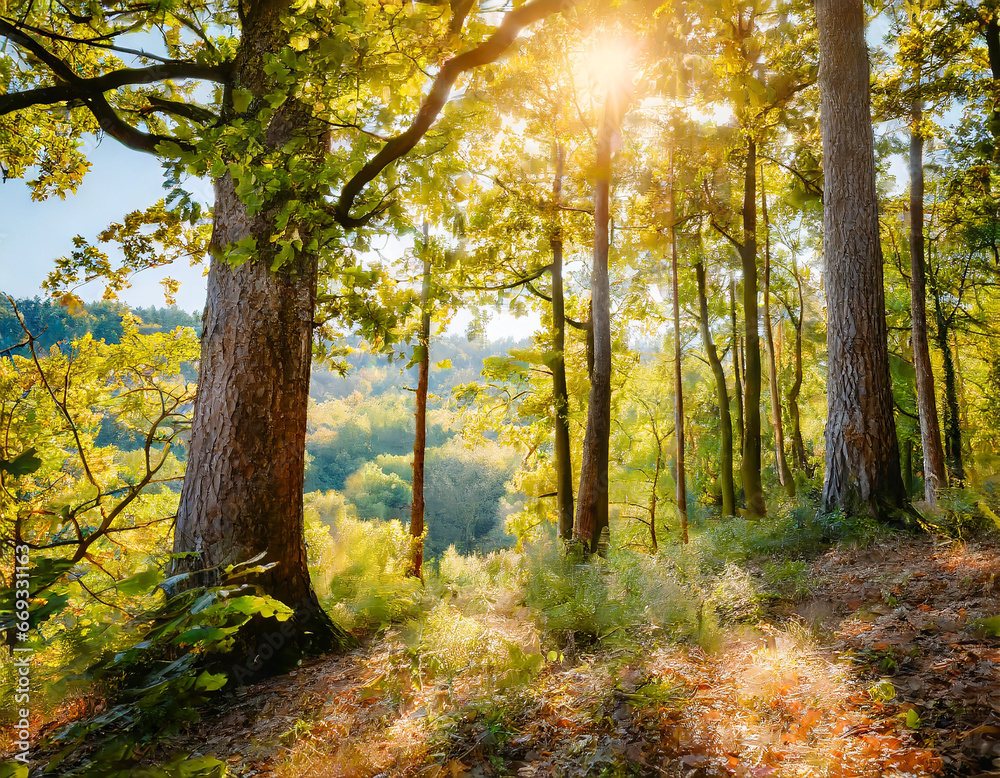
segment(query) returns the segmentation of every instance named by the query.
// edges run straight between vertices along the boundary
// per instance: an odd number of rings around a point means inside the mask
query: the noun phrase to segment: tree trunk
[[[704,264],[700,259],[695,266],[699,299],[700,327],[703,343],[715,380],[721,433],[720,456],[722,503],[722,514],[735,516],[735,489],[733,471],[733,438],[731,413],[725,374],[711,334],[707,296],[707,284]]]
[[[415,415],[415,435],[412,467],[413,474],[410,531],[411,539],[411,575],[422,579],[423,545],[425,509],[424,489],[426,438],[426,415],[429,379],[429,348],[431,317],[430,302],[431,280],[431,260],[429,246],[429,225],[425,220],[423,224],[421,305],[421,317],[418,338],[419,357]]]
[[[964,484],[965,478],[962,449],[962,440],[956,371],[950,345],[948,321],[944,315],[939,290],[935,288],[934,294],[937,324],[937,346],[942,351],[944,378],[944,450],[951,482],[954,486]]]
[[[904,485],[908,499],[913,497],[913,465],[912,458],[913,448],[911,440],[907,437],[904,442],[903,461],[903,475]]]
[[[741,473],[748,517],[758,518],[767,514],[761,476],[761,423],[760,414],[761,370],[757,276],[756,199],[756,142],[748,139],[743,212],[743,228],[744,238],[740,248],[743,282],[744,325],[746,340],[746,349],[744,365],[744,397],[743,401],[744,431]]]
[[[801,432],[800,412],[798,403],[798,399],[803,381],[803,366],[802,353],[804,316],[805,312],[802,282],[798,271],[796,257],[792,254],[792,268],[797,290],[798,304],[798,315],[794,318],[795,334],[795,378],[787,394],[789,418],[792,428],[792,443],[793,461],[795,469],[801,472],[809,472],[807,458]]]
[[[736,284],[735,277],[732,277],[730,287],[730,311],[732,330],[732,358],[734,370],[734,396],[736,400],[737,416],[737,428],[739,436],[739,449],[741,453],[744,445],[744,434],[743,387],[741,378],[740,357],[740,348],[741,340],[738,328],[736,301]]]
[[[981,10],[987,14],[982,29],[987,46],[988,60],[994,84],[992,98],[993,103],[990,117],[987,125],[993,139],[993,152],[992,157],[994,162],[1000,161],[1000,7],[989,9],[985,8]]]
[[[656,534],[656,512],[658,501],[658,481],[662,468],[663,452],[661,439],[656,428],[655,418],[653,421],[654,430],[654,434],[657,444],[657,456],[651,490],[651,494],[649,512],[649,523],[652,549],[652,553],[656,554],[658,550],[658,542]]]
[[[317,254],[301,250],[277,272],[270,271],[278,247],[272,241],[275,213],[290,193],[278,193],[260,212],[250,214],[237,195],[229,173],[216,181],[211,263],[191,438],[175,528],[173,551],[196,554],[176,561],[175,570],[202,571],[197,581],[211,585],[224,567],[265,554],[263,562],[277,564],[251,579],[261,590],[294,608],[295,616],[280,626],[271,619],[256,618],[243,628],[231,655],[234,679],[239,683],[286,671],[304,652],[331,649],[343,636],[320,607],[310,582],[303,533],[303,496],[306,424],[318,266]],[[284,48],[287,36],[281,17],[289,9],[287,0],[253,4],[244,22],[242,43],[234,65],[235,85],[261,97],[273,88],[264,72],[265,57]],[[327,135],[293,99],[279,107],[260,140],[267,148],[280,148],[294,138],[309,138],[316,157],[326,153]],[[240,266],[232,268],[221,255],[227,248],[248,237],[256,240],[256,254]]]
[[[594,221],[595,226],[591,286],[591,320],[593,343],[593,361],[586,428],[581,457],[581,474],[573,533],[574,539],[594,554],[598,551],[602,531],[608,527],[609,456],[612,364],[611,342],[609,264],[609,240],[610,190],[612,174],[612,137],[618,127],[621,108],[611,88],[607,96],[597,140]]]
[[[924,487],[925,499],[932,504],[936,502],[938,488],[947,484],[942,443],[937,410],[934,380],[928,342],[926,311],[926,288],[924,246],[924,205],[923,138],[919,131],[922,114],[921,102],[917,99],[912,106],[912,121],[910,137],[910,220],[909,242],[911,265],[911,327],[917,401],[924,466]]]
[[[564,540],[571,540],[573,531],[573,512],[572,467],[569,425],[569,402],[565,366],[565,309],[563,275],[563,241],[558,209],[553,217],[556,221],[550,236],[550,245],[552,253],[552,310],[554,337],[551,366],[553,378],[554,424],[554,447],[556,474],[556,495],[559,536]],[[553,186],[553,200],[557,209],[561,202],[564,155],[564,150],[561,143],[556,143],[556,169]]]
[[[777,358],[775,348],[775,343],[770,312],[770,294],[771,262],[769,232],[769,223],[765,185],[763,174],[763,166],[761,166],[761,179],[760,183],[761,195],[762,217],[764,221],[765,239],[764,288],[764,312],[765,334],[768,352],[768,370],[776,462],[779,482],[785,489],[789,497],[795,497],[795,482],[788,464],[784,448],[784,433],[780,392],[778,384]]]
[[[904,505],[905,497],[901,474],[889,366],[882,257],[878,221],[873,132],[870,109],[869,72],[862,0],[816,0],[820,53],[821,126],[824,158],[824,252],[828,317],[828,414],[826,430],[826,469],[823,496],[824,509],[883,516],[883,510]]]
[[[671,259],[672,275],[672,304],[675,346],[674,352],[675,424],[676,458],[676,506],[680,517],[682,543],[689,543],[688,528],[685,458],[685,437],[682,356],[680,321],[678,250],[676,232],[676,211],[673,154],[671,150],[671,178],[668,193],[668,218],[670,226]]]

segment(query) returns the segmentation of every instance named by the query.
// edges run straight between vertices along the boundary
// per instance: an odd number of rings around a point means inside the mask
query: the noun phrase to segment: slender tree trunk
[[[431,286],[431,259],[429,247],[429,225],[425,220],[423,224],[421,306],[421,316],[417,347],[419,351],[418,379],[416,394],[414,454],[412,463],[413,473],[410,529],[411,541],[411,575],[422,579],[423,545],[425,510],[424,485],[425,481],[426,417],[429,377],[429,351],[431,316],[430,298]]]
[[[762,214],[765,236],[764,293],[764,316],[765,332],[768,354],[768,373],[774,435],[775,455],[779,482],[785,489],[789,497],[795,497],[795,482],[788,464],[784,448],[784,433],[780,389],[778,385],[777,357],[771,317],[770,298],[771,262],[769,232],[770,227],[767,208],[767,203],[763,170],[761,165],[761,179],[760,183]]]
[[[552,309],[554,336],[552,363],[554,412],[554,445],[556,476],[556,494],[559,536],[565,540],[571,540],[573,531],[573,512],[572,467],[569,426],[569,402],[565,366],[565,310],[563,276],[563,241],[558,209],[554,215],[556,223],[550,236],[550,246],[552,254]],[[556,143],[556,169],[553,186],[553,200],[557,209],[561,201],[564,155],[564,150],[561,143]]]
[[[803,361],[802,357],[803,335],[805,308],[802,282],[798,271],[796,258],[793,253],[792,260],[792,268],[797,290],[798,304],[798,315],[794,318],[795,336],[795,378],[787,394],[789,418],[792,428],[792,447],[794,468],[801,472],[808,472],[809,468],[801,431],[800,413],[798,399],[803,381]]]
[[[619,125],[621,109],[613,89],[609,89],[597,141],[594,220],[595,228],[591,285],[593,361],[586,428],[581,459],[581,474],[573,536],[592,553],[598,552],[602,531],[608,527],[609,456],[612,364],[611,341],[609,265],[609,241],[610,191],[612,175],[612,138]]]
[[[658,550],[658,543],[656,533],[656,512],[658,501],[658,482],[662,467],[663,453],[662,448],[662,441],[656,429],[655,419],[654,422],[654,434],[657,444],[657,455],[654,474],[651,491],[649,514],[649,522],[652,553],[656,554]]]
[[[888,354],[882,255],[879,236],[873,132],[870,108],[868,55],[865,40],[863,0],[815,0],[820,46],[821,125],[824,159],[824,252],[828,322],[828,414],[826,432],[826,467],[823,500],[824,510],[840,509],[852,513],[865,512],[882,517],[884,509],[902,506],[905,502],[894,414]]]
[[[235,681],[240,683],[286,671],[304,652],[330,649],[344,637],[320,607],[310,582],[303,533],[303,496],[306,419],[311,365],[314,306],[317,290],[318,256],[304,249],[275,273],[270,270],[278,247],[271,241],[276,211],[292,193],[276,193],[260,212],[251,213],[237,195],[229,173],[216,181],[211,263],[190,445],[174,535],[173,552],[191,554],[175,562],[174,571],[202,571],[192,582],[215,583],[224,567],[264,554],[263,563],[277,563],[251,580],[263,591],[292,607],[296,615],[283,625],[258,617],[242,629],[231,656]],[[266,57],[283,49],[287,36],[282,19],[289,6],[286,0],[253,4],[244,22],[242,42],[234,64],[235,87],[246,89],[259,98],[274,88],[264,70]],[[294,139],[310,143],[317,158],[326,152],[328,137],[295,100],[287,100],[270,120],[259,141],[268,148],[280,148]],[[247,238],[256,240],[257,253],[239,267],[231,267],[222,256],[227,248]],[[309,244],[306,226],[302,227],[304,243]]]
[[[937,346],[941,351],[943,359],[944,385],[944,450],[951,481],[954,486],[964,484],[965,477],[962,448],[962,441],[956,372],[950,344],[948,321],[944,315],[939,291],[935,287],[934,294],[937,324]]]
[[[676,445],[676,504],[680,519],[682,542],[686,544],[689,540],[688,527],[685,457],[685,429],[683,387],[682,354],[680,323],[679,282],[679,262],[676,231],[675,183],[673,164],[673,153],[671,149],[670,170],[671,179],[668,194],[668,218],[670,225],[671,260],[672,274],[672,301],[674,336],[675,437]]]
[[[913,491],[913,464],[912,460],[913,446],[911,440],[907,437],[904,442],[903,461],[903,478],[907,496],[912,499]]]
[[[736,401],[737,415],[737,427],[739,438],[739,449],[741,453],[744,445],[744,435],[743,386],[741,376],[741,361],[740,357],[741,347],[741,339],[738,327],[736,300],[736,284],[735,277],[732,277],[730,287],[730,311],[732,330],[732,347],[734,374],[734,396]]]
[[[740,250],[743,278],[744,327],[746,338],[746,350],[744,366],[744,442],[742,455],[741,472],[748,516],[756,518],[764,516],[766,511],[761,475],[761,422],[760,413],[761,371],[757,271],[757,258],[756,161],[756,142],[748,139],[743,212],[743,228],[744,238]]]
[[[700,259],[695,266],[698,287],[700,322],[700,327],[703,343],[715,380],[721,433],[720,452],[720,475],[722,498],[722,515],[736,515],[735,504],[735,489],[733,471],[733,442],[732,421],[726,379],[721,361],[711,335],[707,293],[707,282],[704,264]]]
[[[917,100],[913,102],[910,141],[910,218],[909,242],[911,265],[911,331],[917,400],[924,468],[924,487],[925,499],[932,504],[936,502],[938,488],[947,484],[943,450],[937,410],[934,380],[928,342],[926,311],[926,288],[924,246],[924,207],[923,138],[920,132],[922,113],[921,101]]]
[[[955,370],[957,381],[958,400],[960,409],[959,418],[959,429],[968,429],[968,404],[963,372],[957,331],[952,330],[952,345],[954,350],[955,364]],[[967,461],[972,455],[971,442],[967,436],[962,439],[963,461]]]

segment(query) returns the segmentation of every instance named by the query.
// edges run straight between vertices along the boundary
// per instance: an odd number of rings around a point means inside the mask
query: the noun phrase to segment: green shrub
[[[364,631],[382,628],[392,623],[401,623],[418,613],[424,592],[420,579],[407,575],[410,562],[411,538],[407,528],[397,521],[360,520],[338,510],[333,515],[321,513],[320,509],[326,505],[339,505],[329,494],[307,494],[305,517],[310,566],[315,586],[332,617],[346,629]]]

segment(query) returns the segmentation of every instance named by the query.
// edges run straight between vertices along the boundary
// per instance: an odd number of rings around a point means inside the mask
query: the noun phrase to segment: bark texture
[[[247,212],[228,173],[216,182],[211,264],[201,346],[198,389],[193,416],[191,441],[174,534],[174,551],[197,553],[178,562],[178,569],[201,570],[200,581],[212,584],[221,568],[265,553],[264,562],[277,564],[252,580],[259,588],[295,609],[295,617],[279,631],[271,620],[257,619],[241,631],[239,642],[231,657],[238,683],[284,671],[304,652],[330,649],[342,636],[319,605],[310,583],[303,533],[303,498],[306,422],[312,351],[313,318],[317,285],[317,255],[302,251],[277,273],[270,270],[276,247],[271,242],[274,214],[282,195],[255,216]],[[287,9],[287,0],[254,4],[245,19],[242,44],[234,66],[235,84],[259,96],[268,90],[263,58],[286,44],[281,16]],[[261,142],[267,147],[279,148],[303,133],[309,135],[316,154],[326,153],[326,136],[293,101],[287,101],[272,119]],[[220,254],[229,246],[247,237],[256,238],[257,253],[242,265],[232,268]]]
[[[950,330],[948,318],[945,316],[939,290],[935,287],[934,294],[937,324],[936,333],[937,346],[941,350],[944,376],[944,448],[947,467],[952,484],[963,484],[965,480],[964,464],[963,460],[957,373],[949,339]]]
[[[736,402],[737,420],[736,425],[739,437],[739,451],[742,452],[744,441],[743,383],[741,377],[741,339],[738,327],[736,300],[736,282],[734,277],[730,285],[730,312],[732,332],[732,358],[734,370],[734,395]]]
[[[670,227],[672,282],[672,305],[674,332],[674,370],[676,467],[675,475],[676,493],[676,504],[681,524],[681,537],[683,544],[688,542],[688,527],[685,452],[685,431],[680,313],[679,290],[679,261],[676,230],[676,214],[675,189],[672,153],[671,156],[671,179],[668,195],[668,216]]]
[[[549,239],[552,256],[551,278],[552,284],[553,350],[551,365],[553,379],[554,425],[554,447],[556,474],[556,494],[559,536],[565,540],[571,539],[573,532],[573,512],[574,502],[572,478],[573,474],[569,430],[569,402],[565,366],[565,334],[566,330],[563,273],[563,240],[558,208],[561,202],[564,161],[564,150],[561,144],[556,145],[556,170],[553,183],[553,199],[556,209],[554,216],[556,221]]]
[[[777,357],[771,315],[770,297],[771,281],[771,262],[767,202],[762,165],[760,182],[762,215],[764,222],[765,241],[764,282],[764,314],[765,332],[768,354],[768,375],[772,415],[776,464],[779,482],[791,498],[795,496],[795,485],[785,452],[781,397],[778,382]]]
[[[905,497],[901,475],[889,367],[882,258],[878,224],[873,131],[870,111],[869,66],[865,37],[863,0],[817,0],[816,8],[820,45],[821,126],[824,160],[824,254],[828,319],[828,414],[826,430],[826,469],[823,496],[823,508],[882,515],[885,509],[904,505]]]
[[[418,366],[418,381],[416,392],[414,453],[412,463],[413,475],[410,531],[412,548],[411,553],[411,575],[422,579],[423,544],[425,509],[424,488],[426,437],[426,415],[429,380],[429,351],[431,318],[430,303],[431,279],[431,260],[429,250],[429,231],[428,222],[423,224],[421,307],[421,317],[418,338],[419,359]]]
[[[800,411],[798,401],[803,381],[803,333],[805,310],[803,287],[794,253],[792,259],[792,269],[796,285],[798,304],[798,312],[794,315],[789,306],[789,314],[792,319],[795,330],[795,377],[786,397],[791,428],[793,465],[797,471],[810,473],[810,470],[801,431]]]
[[[911,270],[911,335],[918,411],[922,445],[925,500],[935,503],[939,487],[947,485],[944,457],[936,400],[935,385],[929,349],[926,309],[926,280],[924,234],[924,203],[923,138],[919,131],[923,108],[918,100],[913,104],[909,159],[910,171],[910,220],[909,243]]]
[[[735,506],[735,488],[733,472],[733,437],[731,413],[725,373],[711,334],[707,296],[707,283],[704,263],[700,260],[695,266],[698,287],[700,326],[702,341],[715,379],[721,436],[719,453],[720,457],[720,482],[722,497],[722,515],[736,515]]]
[[[763,517],[766,513],[761,474],[761,427],[760,404],[762,377],[760,348],[757,265],[756,144],[751,138],[748,142],[743,211],[743,228],[744,238],[739,250],[743,274],[743,293],[744,327],[746,338],[744,368],[744,396],[743,400],[744,430],[741,473],[748,517]]]
[[[591,378],[586,429],[581,457],[581,476],[574,525],[573,537],[593,554],[598,551],[602,531],[608,527],[608,494],[609,486],[608,463],[610,435],[611,383],[612,360],[611,345],[609,264],[610,191],[612,172],[612,137],[618,126],[621,109],[613,91],[609,90],[597,138],[594,222],[595,226],[591,286],[591,323],[593,340]]]

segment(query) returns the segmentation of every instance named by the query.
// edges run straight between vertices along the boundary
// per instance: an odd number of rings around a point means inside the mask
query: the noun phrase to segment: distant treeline
[[[82,310],[72,311],[56,300],[37,297],[14,300],[28,330],[38,339],[38,346],[46,351],[56,344],[71,341],[88,333],[110,344],[118,343],[122,334],[122,316],[130,312],[142,321],[141,332],[169,331],[179,326],[194,328],[200,335],[201,327],[201,313],[196,311],[189,313],[174,306],[166,307],[130,308],[122,303],[106,301],[85,304]],[[25,334],[6,295],[0,297],[0,352],[25,341]],[[27,347],[12,352],[24,355],[28,353]]]
[[[411,460],[414,437],[413,394],[405,390],[416,385],[416,367],[405,368],[407,362],[361,351],[361,342],[351,338],[347,344],[357,349],[345,359],[352,369],[344,376],[316,364],[312,373],[311,394],[316,402],[310,412],[305,490],[336,497],[346,511],[363,519],[408,521],[412,479]],[[426,519],[429,533],[426,543],[427,558],[438,557],[452,544],[465,553],[491,550],[512,543],[503,526],[506,514],[517,507],[521,495],[508,495],[506,484],[516,471],[517,459],[512,450],[492,442],[468,449],[459,436],[459,421],[447,407],[452,388],[478,380],[486,358],[500,356],[519,344],[512,341],[470,341],[463,336],[454,335],[439,338],[432,343],[427,462]],[[143,332],[169,331],[179,326],[201,330],[201,314],[170,307],[131,308],[118,302],[95,302],[73,311],[54,300],[37,298],[14,301],[28,329],[38,340],[39,351],[48,351],[53,345],[70,342],[88,333],[109,343],[118,343],[122,335],[121,316],[130,312],[141,320]],[[25,334],[7,298],[0,296],[0,351],[24,342]],[[131,451],[141,446],[141,441],[123,432],[112,418],[104,421],[98,443]],[[183,365],[186,380],[196,379],[194,366]],[[28,355],[27,347],[14,348],[11,353]]]

